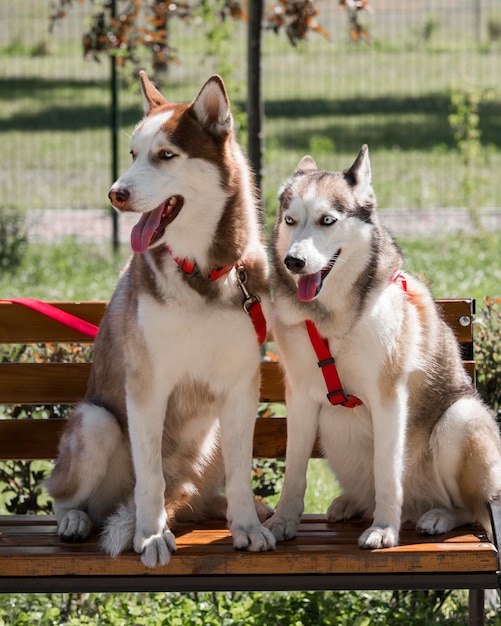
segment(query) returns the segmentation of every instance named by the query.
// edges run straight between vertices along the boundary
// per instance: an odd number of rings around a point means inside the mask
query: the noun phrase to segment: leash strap
[[[305,323],[310,340],[318,359],[318,365],[322,372],[328,392],[327,397],[332,406],[340,405],[346,408],[354,408],[363,404],[360,399],[352,395],[346,395],[344,391],[335,365],[335,361],[330,352],[327,340],[321,337],[314,323],[310,320],[306,320]]]
[[[64,311],[45,302],[29,298],[15,298],[1,301],[5,302],[9,302],[22,305],[32,309],[58,322],[94,339],[97,335],[98,330],[98,326]]]
[[[261,304],[259,300],[256,300],[250,304],[250,306],[246,310],[249,315],[254,326],[255,331],[258,339],[259,345],[263,345],[266,340],[267,334],[267,329],[266,320],[263,313]]]
[[[260,297],[250,293],[246,286],[247,278],[247,272],[244,264],[240,262],[235,268],[236,269],[237,283],[243,295],[243,309],[250,317],[253,324],[258,340],[260,346],[266,341],[267,331],[266,321],[262,309]]]

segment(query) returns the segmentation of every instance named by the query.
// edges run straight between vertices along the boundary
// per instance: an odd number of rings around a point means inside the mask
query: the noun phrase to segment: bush
[[[25,218],[23,214],[18,210],[8,207],[0,207],[0,271],[11,271],[16,269],[20,266],[28,245],[28,241]]]
[[[487,297],[484,301],[485,308],[481,312],[480,317],[475,320],[475,355],[477,367],[477,388],[484,401],[495,411],[499,424],[501,421],[501,298],[494,299]]]

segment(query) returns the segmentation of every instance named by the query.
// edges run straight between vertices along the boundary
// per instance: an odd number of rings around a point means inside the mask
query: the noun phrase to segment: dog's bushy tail
[[[115,557],[122,552],[133,549],[134,538],[136,522],[135,508],[131,505],[121,504],[117,509],[107,520],[103,528],[100,539],[100,546],[103,551]]]

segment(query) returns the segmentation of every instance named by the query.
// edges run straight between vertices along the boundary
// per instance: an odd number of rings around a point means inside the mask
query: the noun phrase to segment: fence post
[[[263,0],[252,0],[248,5],[248,31],[247,54],[247,105],[248,127],[248,157],[255,174],[257,187],[262,199],[262,174],[263,140],[262,128],[263,108],[261,93],[261,31],[263,11]]]
[[[110,80],[111,102],[111,145],[112,159],[111,168],[112,184],[118,177],[118,139],[119,121],[118,98],[118,83],[116,58],[114,54],[110,54],[111,70]],[[117,252],[119,245],[118,220],[118,213],[111,207],[112,215],[112,243],[113,251]],[[116,16],[116,0],[111,0],[110,9],[111,7],[111,16],[114,20]]]

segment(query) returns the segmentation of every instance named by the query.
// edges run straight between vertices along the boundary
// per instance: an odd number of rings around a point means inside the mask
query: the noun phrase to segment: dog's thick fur
[[[230,107],[224,84],[217,75],[210,78],[190,105],[166,102],[144,73],[140,75],[146,117],[138,124],[131,142],[132,165],[112,186],[109,196],[116,209],[141,214],[130,240],[134,253],[120,279],[101,324],[95,345],[94,360],[86,397],[74,410],[61,442],[57,463],[47,485],[54,499],[59,534],[65,540],[83,540],[94,526],[106,526],[101,540],[104,550],[114,555],[133,546],[148,567],[167,564],[176,544],[169,523],[173,519],[199,519],[210,516],[227,517],[236,548],[259,551],[274,548],[274,537],[259,521],[257,511],[264,520],[268,511],[254,503],[250,482],[253,431],[259,392],[259,346],[253,324],[242,308],[242,294],[237,282],[237,264],[245,264],[248,291],[260,297],[266,316],[270,314],[268,269],[255,191],[246,162],[233,136]],[[178,268],[184,259],[195,265],[189,273]],[[211,272],[225,267],[220,277],[209,278]],[[219,493],[226,474],[225,498]]]
[[[438,534],[462,524],[477,520],[489,530],[490,524],[486,503],[501,492],[501,447],[497,425],[477,395],[463,369],[457,342],[438,312],[428,289],[412,276],[406,275],[407,291],[396,278],[402,262],[401,251],[378,220],[367,146],[363,147],[352,167],[341,173],[319,171],[312,157],[305,157],[281,191],[279,213],[274,234],[275,336],[287,380],[288,440],[285,483],[276,514],[265,523],[279,541],[294,537],[302,511],[308,459],[318,431],[324,452],[344,492],[329,505],[328,520],[344,520],[360,515],[373,518],[372,525],[358,538],[361,548],[381,548],[397,545],[401,520],[413,520],[422,534]],[[325,384],[305,328],[305,319],[311,319],[328,343],[345,392],[359,397],[364,404],[353,409],[329,405]]]

